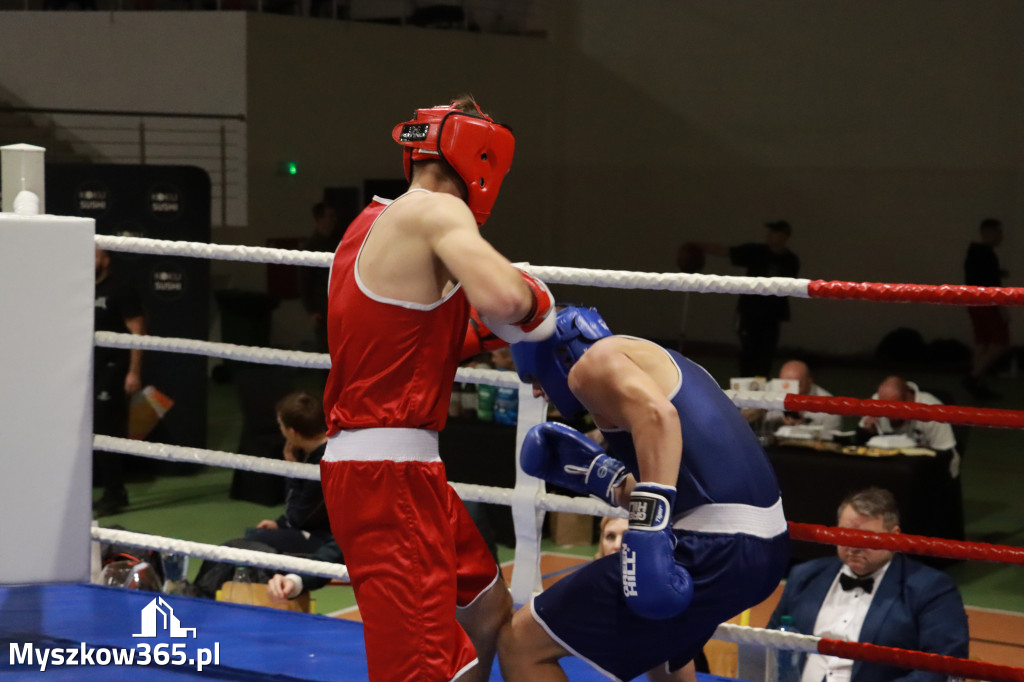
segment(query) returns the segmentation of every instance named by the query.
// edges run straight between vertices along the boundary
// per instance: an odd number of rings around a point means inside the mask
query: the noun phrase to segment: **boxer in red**
[[[436,440],[445,423],[454,377],[465,341],[489,336],[488,329],[506,342],[545,338],[553,331],[552,300],[546,285],[513,266],[479,235],[479,226],[486,221],[512,160],[514,140],[510,130],[485,115],[471,98],[460,98],[449,105],[417,110],[414,119],[394,127],[393,137],[403,148],[409,191],[391,202],[375,197],[349,227],[334,256],[329,282],[328,339],[332,366],[324,395],[330,441],[321,463],[321,477],[333,532],[344,554],[363,621],[370,680],[387,681],[487,680],[491,669],[498,630],[511,616],[511,599],[498,568],[460,499],[447,483]]]

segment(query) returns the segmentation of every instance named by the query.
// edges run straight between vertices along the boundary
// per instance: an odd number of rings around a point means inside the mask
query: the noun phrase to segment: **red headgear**
[[[468,192],[467,203],[478,225],[483,225],[490,213],[503,179],[510,167],[514,150],[514,137],[508,128],[486,116],[476,104],[477,114],[465,113],[446,104],[428,109],[417,109],[413,120],[394,126],[392,138],[404,147],[404,163],[406,178],[410,178],[412,161],[442,160],[448,163],[464,182]]]

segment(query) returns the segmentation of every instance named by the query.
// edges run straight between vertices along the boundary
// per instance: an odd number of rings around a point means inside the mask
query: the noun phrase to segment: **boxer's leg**
[[[531,609],[528,605],[516,612],[511,621],[501,631],[498,642],[498,655],[502,676],[509,682],[561,682],[568,679],[557,661],[561,658],[572,654],[556,642],[533,616]]]
[[[461,500],[449,486],[449,512],[455,544],[457,565],[457,601],[456,618],[474,645],[479,665],[458,679],[470,682],[485,681],[489,678],[497,645],[499,630],[510,621],[512,614],[512,601],[510,593],[490,550]]]
[[[481,594],[467,607],[457,609],[456,617],[474,645],[479,663],[476,668],[469,670],[461,679],[467,682],[486,681],[489,677],[497,647],[499,633],[502,627],[509,623],[512,612],[512,597],[504,580],[499,574],[494,583]]]

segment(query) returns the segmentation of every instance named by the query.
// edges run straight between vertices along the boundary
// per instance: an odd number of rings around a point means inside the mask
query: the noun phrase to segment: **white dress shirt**
[[[944,422],[905,420],[898,428],[894,428],[888,417],[877,417],[876,422],[878,435],[895,434],[904,434],[914,440],[918,446],[935,450],[952,450],[953,454],[950,463],[950,476],[955,479],[959,474],[960,457],[956,450],[956,442],[954,433],[950,424]],[[915,383],[908,381],[907,386],[914,392],[912,402],[928,405],[942,405],[943,403],[930,393],[921,391]],[[859,427],[864,428],[866,417],[859,422]],[[872,395],[872,399],[879,400],[878,392]]]
[[[844,641],[859,641],[860,632],[871,602],[876,594],[886,571],[891,562],[888,562],[868,577],[874,578],[873,590],[869,595],[861,588],[857,587],[845,592],[839,582],[839,574],[856,577],[845,564],[834,579],[818,613],[812,635]],[[809,653],[800,682],[850,682],[854,661],[845,658]]]
[[[840,431],[842,424],[842,416],[825,413],[811,412],[802,411],[798,413],[810,425],[820,425],[825,432],[834,431]],[[765,422],[769,424],[773,424],[782,423],[784,412],[780,410],[769,410],[765,416]],[[831,393],[813,383],[807,395],[819,397],[833,397]]]

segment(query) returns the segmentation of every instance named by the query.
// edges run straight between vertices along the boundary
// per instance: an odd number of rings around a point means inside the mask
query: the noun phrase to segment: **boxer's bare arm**
[[[437,194],[428,198],[435,199],[419,216],[419,227],[431,249],[449,271],[453,279],[461,283],[470,302],[481,315],[492,320],[510,323],[519,321],[529,312],[533,299],[519,272],[481,236],[473,216],[463,201],[449,195]]]
[[[636,452],[642,481],[672,486],[676,484],[683,445],[677,410],[667,398],[668,376],[662,377],[661,357],[667,358],[662,351],[648,353],[644,347],[637,348],[639,340],[611,337],[595,344],[574,366],[569,376],[570,389],[593,415],[598,426],[623,428],[631,432]],[[627,500],[629,490],[623,492]]]
[[[374,294],[387,298],[425,304],[434,303],[447,293],[453,282],[461,282],[468,298],[482,316],[493,322],[519,322],[530,312],[534,299],[520,272],[482,237],[471,212],[460,198],[441,192],[412,192],[400,197],[379,217],[361,250],[357,267],[363,284]]]

